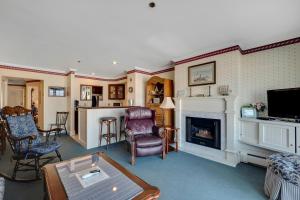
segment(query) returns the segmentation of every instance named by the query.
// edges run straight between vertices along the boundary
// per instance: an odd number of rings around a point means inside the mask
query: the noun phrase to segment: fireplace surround
[[[235,149],[235,132],[236,126],[235,124],[237,117],[235,110],[235,104],[236,96],[231,95],[225,97],[221,96],[203,97],[184,97],[176,98],[176,110],[175,108],[176,116],[176,127],[180,128],[179,131],[179,150],[189,153],[208,159],[232,166],[236,166],[239,161],[239,157],[238,153]],[[186,117],[217,119],[221,121],[220,126],[220,149],[213,148],[188,142],[186,139]],[[207,134],[206,132],[201,134]]]
[[[221,150],[221,120],[219,119],[204,118],[196,117],[186,117],[186,142],[192,143]]]

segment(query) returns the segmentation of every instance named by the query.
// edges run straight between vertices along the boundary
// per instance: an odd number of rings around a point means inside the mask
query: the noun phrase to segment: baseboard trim
[[[229,166],[234,167],[236,167],[239,162],[237,158],[238,158],[238,154],[236,152],[232,152],[220,151],[220,154],[223,154],[221,159],[221,157],[214,156],[213,158],[212,156],[208,154],[198,153],[183,147],[179,147],[179,150],[183,151],[183,152],[191,154],[196,156],[199,157],[216,162]]]

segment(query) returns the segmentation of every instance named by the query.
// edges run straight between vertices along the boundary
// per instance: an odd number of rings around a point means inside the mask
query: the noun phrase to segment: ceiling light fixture
[[[151,2],[148,4],[150,8],[154,8],[156,6],[155,2]]]
[[[112,64],[115,65],[119,62],[116,61],[113,61]]]

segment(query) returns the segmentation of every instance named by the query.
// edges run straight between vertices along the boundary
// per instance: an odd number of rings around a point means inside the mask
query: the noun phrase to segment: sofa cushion
[[[162,145],[162,139],[159,137],[151,135],[138,135],[135,137],[136,143],[136,147],[138,148],[142,148],[158,146]]]
[[[4,197],[4,192],[5,188],[4,183],[5,181],[3,177],[0,177],[0,200],[2,200]]]
[[[298,186],[300,186],[300,156],[294,154],[284,153],[277,153],[279,154],[274,154],[268,157],[267,161],[268,165],[268,168],[276,174],[278,175],[288,182]]]

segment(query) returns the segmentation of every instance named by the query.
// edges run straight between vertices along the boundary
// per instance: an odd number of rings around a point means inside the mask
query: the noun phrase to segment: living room
[[[3,28],[0,38],[2,46],[0,50],[0,105],[1,109],[0,168],[0,199],[80,199],[84,198],[103,199],[300,199],[300,194],[300,122],[300,112],[298,104],[300,96],[300,26],[299,1],[260,1],[242,2],[192,1],[187,4],[179,1],[85,2],[54,1],[23,3],[12,0],[0,2],[0,23]],[[81,163],[85,159],[93,164],[83,169]],[[22,95],[16,95],[15,88],[23,91]],[[23,166],[30,168],[29,172],[21,171]],[[124,177],[117,180],[116,176]]]

